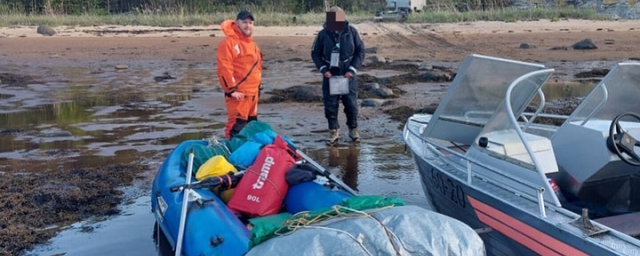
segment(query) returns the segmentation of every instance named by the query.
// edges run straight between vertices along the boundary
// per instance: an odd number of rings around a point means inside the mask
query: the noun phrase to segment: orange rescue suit
[[[221,29],[226,36],[220,43],[217,50],[217,74],[221,87],[225,94],[225,98],[228,118],[225,128],[225,137],[229,138],[240,130],[249,121],[257,120],[257,111],[259,94],[261,81],[262,63],[262,55],[260,50],[251,37],[246,37],[236,25],[234,20],[226,20],[221,25]],[[237,100],[229,95],[235,91],[245,93],[244,99]]]

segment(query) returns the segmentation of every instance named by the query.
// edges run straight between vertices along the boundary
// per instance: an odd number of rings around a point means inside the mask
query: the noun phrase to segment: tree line
[[[292,13],[323,12],[328,5],[337,5],[350,12],[355,11],[370,11],[379,9],[385,6],[387,0],[0,0],[0,14],[51,15],[78,15],[82,14],[101,15],[133,13],[131,14],[205,14],[223,12],[234,12],[244,8],[253,11],[275,12],[284,13]],[[511,4],[509,0],[426,0],[427,10],[436,10],[446,9],[456,11],[465,11],[504,8]]]
[[[322,12],[325,8],[325,0],[0,0],[0,14],[15,13],[20,13],[34,15],[50,14],[63,15],[95,14],[100,15],[131,13],[203,14],[220,12],[235,11],[242,9],[291,13]],[[342,7],[346,10],[368,10],[371,4],[381,3],[385,0],[335,0],[329,2]]]

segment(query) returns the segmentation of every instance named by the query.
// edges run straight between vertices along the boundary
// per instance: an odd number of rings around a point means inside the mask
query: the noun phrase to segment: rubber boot
[[[349,137],[351,138],[353,142],[360,142],[360,135],[357,129],[358,128],[352,128],[354,129],[350,129],[349,133]]]
[[[327,144],[330,145],[334,144],[339,138],[339,130],[337,129],[331,129],[333,130],[329,130],[329,136],[327,140],[326,141]]]

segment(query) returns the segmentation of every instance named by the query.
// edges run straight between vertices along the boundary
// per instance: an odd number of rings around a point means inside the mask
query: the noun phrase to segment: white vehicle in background
[[[381,10],[376,11],[376,13],[374,17],[374,21],[403,21],[407,19],[409,11],[408,7],[403,7],[388,6]]]
[[[386,0],[386,6],[391,6],[396,5],[397,7],[405,9],[405,8],[409,10],[408,14],[409,13],[415,12],[419,12],[423,11],[426,7],[426,0]]]
[[[376,11],[374,17],[374,21],[403,21],[407,19],[409,14],[413,12],[421,12],[426,6],[426,0],[398,0],[392,1],[386,0],[386,6],[381,10]]]

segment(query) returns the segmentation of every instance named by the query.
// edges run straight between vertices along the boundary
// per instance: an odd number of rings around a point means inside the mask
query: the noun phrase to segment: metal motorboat
[[[403,138],[415,159],[425,194],[437,211],[460,220],[482,233],[488,255],[640,255],[640,142],[640,104],[640,62],[625,62],[614,65],[608,73],[588,94],[573,99],[581,104],[564,110],[571,114],[559,114],[550,110],[544,91],[550,77],[556,70],[538,64],[473,54],[467,57],[460,65],[458,72],[433,114],[415,114],[408,119],[403,131]]]

